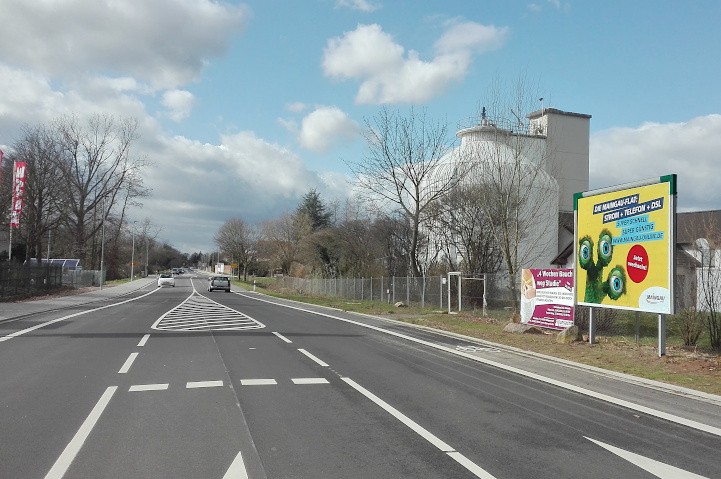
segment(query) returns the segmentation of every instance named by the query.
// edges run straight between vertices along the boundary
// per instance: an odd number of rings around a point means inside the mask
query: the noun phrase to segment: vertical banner
[[[23,205],[23,199],[25,188],[26,166],[26,162],[14,162],[13,183],[13,195],[10,214],[10,227],[18,228],[20,224],[20,217],[22,213]]]
[[[574,276],[573,269],[522,269],[521,296],[521,323],[559,330],[564,330],[574,324]]]
[[[675,220],[676,174],[603,189],[575,194],[576,242],[575,268],[577,289],[576,294],[577,304],[667,314],[674,314]]]

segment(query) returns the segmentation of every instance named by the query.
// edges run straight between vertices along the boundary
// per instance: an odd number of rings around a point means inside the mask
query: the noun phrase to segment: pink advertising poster
[[[563,330],[574,324],[574,284],[573,269],[523,269],[521,281],[521,323],[559,330]]]

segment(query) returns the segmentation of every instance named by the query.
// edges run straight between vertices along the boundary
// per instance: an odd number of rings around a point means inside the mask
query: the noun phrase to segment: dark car
[[[226,276],[214,276],[210,278],[208,286],[208,291],[211,292],[215,290],[223,290],[230,293],[230,278]]]

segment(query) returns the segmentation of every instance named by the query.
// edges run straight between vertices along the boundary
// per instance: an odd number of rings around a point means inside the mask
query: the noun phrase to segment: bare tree
[[[311,231],[311,225],[307,215],[299,215],[291,213],[287,213],[278,219],[265,222],[262,226],[262,233],[264,252],[271,260],[273,267],[278,268],[285,274],[289,274],[292,266],[297,258],[302,239],[308,236]]]
[[[443,256],[452,270],[462,270],[469,274],[496,273],[502,261],[499,247],[492,232],[492,224],[488,219],[486,209],[483,204],[484,196],[481,185],[460,185],[440,200],[433,209],[434,213],[430,230],[443,254]],[[455,261],[459,254],[462,259],[460,264]]]
[[[43,127],[24,127],[22,137],[14,144],[13,161],[26,161],[26,186],[24,196],[23,221],[22,222],[27,244],[25,260],[35,257],[39,263],[44,255],[43,243],[51,231],[56,229],[60,221],[62,212],[61,189],[59,163],[60,152],[58,143],[50,131]]]
[[[699,254],[697,258],[700,264],[697,268],[696,284],[698,309],[706,316],[705,323],[709,337],[711,347],[715,349],[721,349],[721,226],[716,221],[712,213],[699,216],[699,221],[696,227],[696,245]]]
[[[214,239],[217,246],[234,260],[238,262],[239,267],[238,274],[239,280],[241,268],[243,272],[243,279],[247,280],[248,267],[256,255],[257,247],[257,233],[254,227],[253,227],[240,218],[233,218],[226,221],[219,229],[216,233]]]
[[[118,222],[118,235],[123,223],[122,218],[126,204],[148,193],[143,187],[140,171],[145,164],[145,160],[131,156],[131,147],[137,139],[137,121],[130,119],[120,119],[106,115],[93,115],[83,125],[76,117],[62,117],[54,123],[61,149],[61,166],[66,192],[67,210],[64,220],[73,237],[73,251],[82,261],[88,257],[87,241],[96,235],[101,226],[102,221],[92,221],[103,204],[103,211],[99,217],[105,217],[116,207],[121,207],[121,218]],[[94,253],[91,257],[91,263],[95,261]]]
[[[455,186],[462,174],[439,175],[437,171],[452,146],[447,137],[447,126],[427,120],[425,114],[418,115],[412,108],[406,117],[384,108],[373,120],[366,120],[365,138],[367,143],[367,155],[360,161],[347,164],[356,177],[356,183],[368,200],[386,204],[379,207],[387,212],[393,204],[404,213],[410,225],[409,268],[412,275],[421,276],[423,268],[420,259],[419,246],[424,215],[431,204]]]
[[[519,297],[516,281],[521,268],[533,266],[546,258],[556,245],[558,222],[558,185],[554,178],[546,171],[547,157],[550,153],[543,138],[529,133],[528,126],[520,116],[525,112],[532,111],[539,97],[522,76],[508,93],[499,81],[490,91],[488,112],[483,108],[480,126],[474,129],[473,141],[462,142],[461,153],[464,162],[472,163],[472,181],[478,181],[483,192],[481,204],[493,235],[502,256],[505,272],[508,276],[508,288],[514,300]]]

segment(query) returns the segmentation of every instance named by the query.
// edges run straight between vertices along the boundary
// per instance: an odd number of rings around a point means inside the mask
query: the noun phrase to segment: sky
[[[428,118],[447,124],[452,136],[458,128],[471,125],[494,82],[514,83],[521,77],[532,80],[545,107],[590,115],[590,189],[675,173],[678,177],[678,210],[691,211],[721,208],[721,28],[721,1],[621,0],[590,1],[382,0],[0,0],[0,149],[8,153],[25,125],[46,125],[63,115],[109,114],[138,120],[140,137],[133,146],[132,154],[150,161],[142,176],[151,193],[129,217],[141,223],[147,217],[160,230],[159,238],[185,253],[214,251],[213,235],[227,219],[238,218],[255,225],[295,209],[304,195],[314,188],[325,202],[344,201],[352,189],[349,162],[361,160],[365,150],[362,129],[384,107],[401,112],[422,108]]]

